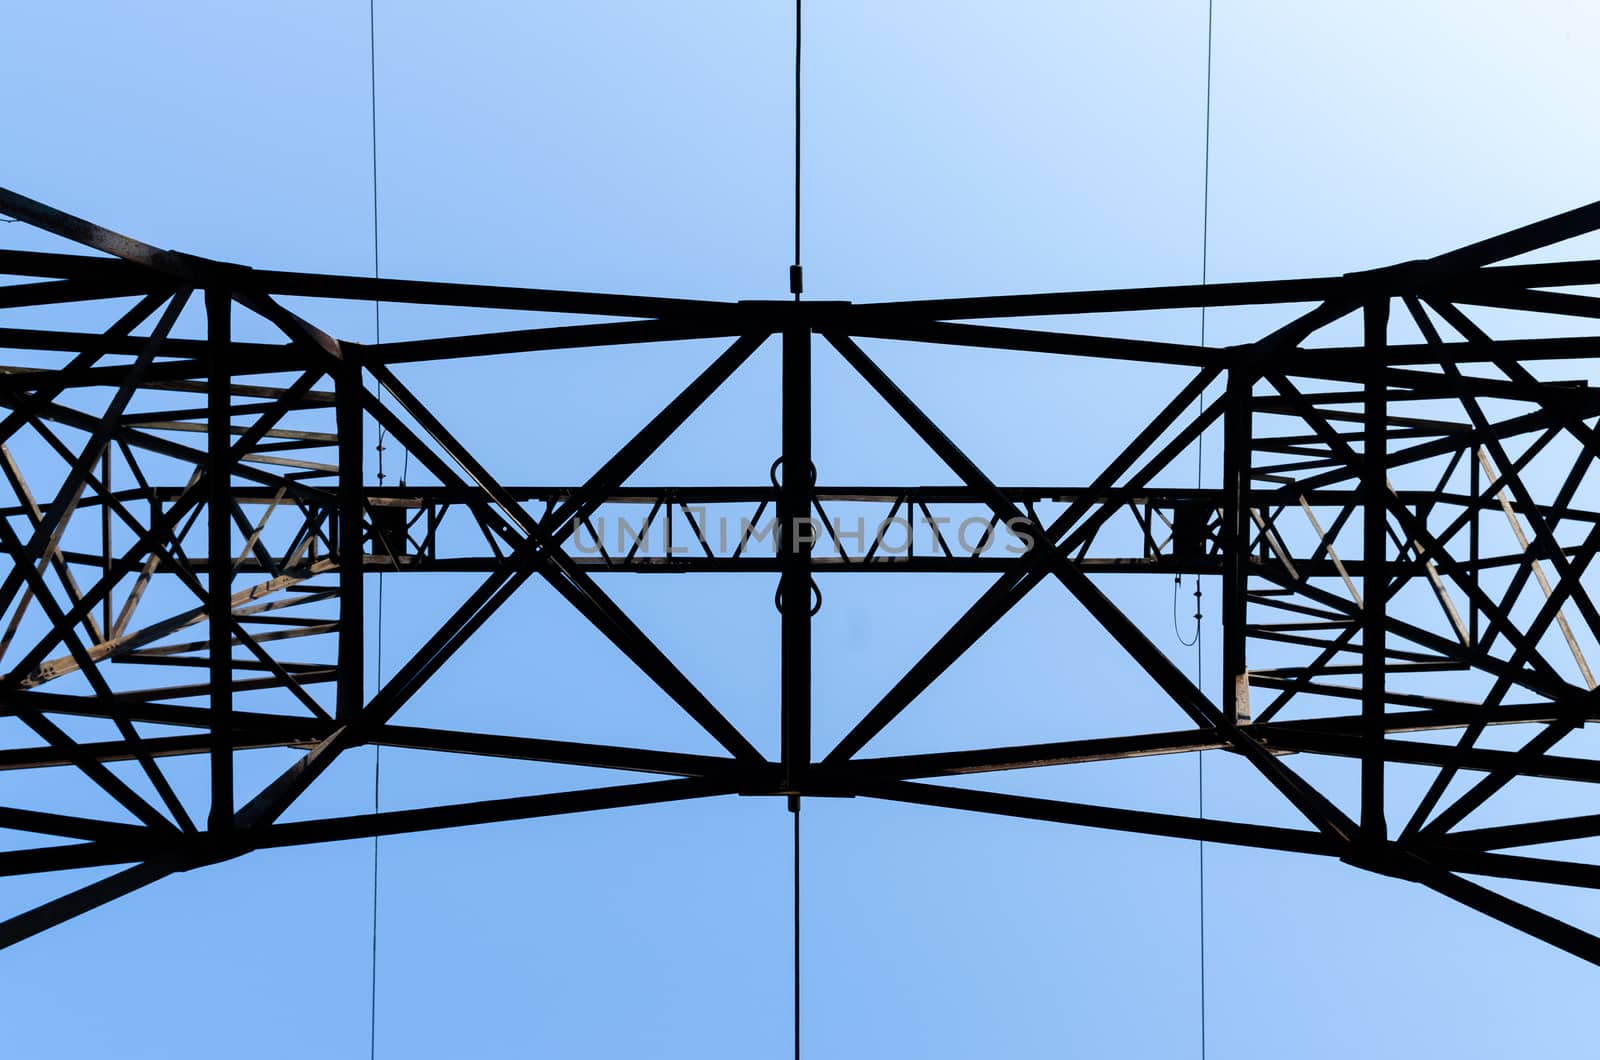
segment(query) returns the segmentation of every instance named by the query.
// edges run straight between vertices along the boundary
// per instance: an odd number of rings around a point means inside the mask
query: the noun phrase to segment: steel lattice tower
[[[1500,264],[1600,228],[1598,203],[1436,257],[1350,275],[1309,279],[868,304],[810,301],[718,302],[267,271],[157,249],[5,191],[0,211],[96,250],[96,255],[0,251],[0,310],[75,303],[107,315],[103,331],[0,328],[0,346],[49,364],[0,368],[1,708],[32,736],[0,749],[0,768],[77,771],[105,794],[105,815],[0,807],[0,826],[34,838],[0,854],[5,875],[105,866],[104,879],[0,923],[0,945],[11,944],[168,875],[267,848],[713,796],[859,796],[1324,856],[1424,885],[1597,964],[1600,939],[1467,877],[1600,887],[1600,871],[1558,844],[1600,834],[1600,815],[1483,822],[1519,777],[1593,785],[1600,763],[1568,739],[1600,711],[1589,659],[1600,631],[1591,567],[1600,543],[1594,476],[1600,398],[1591,387],[1600,299],[1563,289],[1600,283],[1600,261]],[[397,364],[686,340],[722,339],[726,350],[584,482],[555,488],[500,481],[395,374]],[[537,577],[550,585],[725,750],[711,756],[406,725],[405,706],[519,587]],[[1171,702],[1169,731],[1052,743],[873,757],[868,744],[1030,590],[1055,580],[1150,679],[1141,693]],[[1021,489],[995,482],[872,358],[881,340],[1182,366],[1191,377],[1092,480]],[[780,612],[781,755],[769,760],[601,588],[606,577],[661,572],[744,571],[771,578]],[[812,746],[811,639],[817,576],[967,572],[990,586],[834,747]],[[1250,764],[1304,823],[1292,828],[947,787],[939,778],[1187,752],[1230,753]],[[281,819],[342,754],[369,745],[620,769],[665,779],[363,815]],[[781,448],[769,482],[711,487],[623,484],[735,371],[768,342],[781,351]],[[831,485],[812,468],[812,376],[818,357],[842,358],[957,477],[959,487]],[[1105,589],[1119,577],[1205,575],[1220,584],[1223,674],[1198,688]],[[478,587],[379,688],[363,682],[367,574],[471,571]],[[339,340],[284,307],[285,298],[524,310],[572,317],[568,324],[371,345]],[[1223,348],[1083,334],[1072,322],[1096,314],[1239,306],[1301,306],[1291,322],[1250,343]],[[361,451],[372,422],[407,449],[433,485],[379,484]],[[1507,308],[1580,326],[1571,337],[1490,336],[1463,307]],[[1225,438],[1220,477],[1196,489],[1156,484],[1208,429]],[[1359,797],[1343,799],[1308,782],[1295,765],[1300,754],[1357,762]],[[257,791],[235,780],[235,756],[261,748],[294,748],[294,764]],[[208,764],[209,800],[182,799],[161,769],[170,756],[198,756]],[[1386,781],[1397,766],[1432,770],[1425,795],[1404,805]],[[885,543],[884,529],[915,518],[935,527],[932,550]],[[595,524],[622,511],[640,531],[632,548],[609,548]],[[104,719],[121,735],[88,743],[68,736],[62,717]],[[271,322],[281,342],[236,341],[232,321],[242,312]],[[184,306],[200,302],[207,322],[203,338],[172,333]],[[1360,345],[1319,345],[1326,328],[1358,317]],[[1409,315],[1425,342],[1392,342],[1390,313]],[[135,762],[157,798],[143,797],[109,766]],[[941,521],[982,524],[977,544],[938,532]],[[1518,734],[1513,749],[1479,746],[1489,725]],[[194,675],[177,686],[141,678],[176,666]],[[749,529],[729,540],[705,532],[714,518]],[[51,453],[44,472],[17,453]],[[847,517],[875,532],[841,534]]]

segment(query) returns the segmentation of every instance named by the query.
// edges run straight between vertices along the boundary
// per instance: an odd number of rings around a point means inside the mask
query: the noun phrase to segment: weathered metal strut
[[[2,190],[0,211],[100,252],[99,256],[0,250],[2,348],[14,363],[0,367],[0,717],[0,770],[71,770],[94,795],[63,805],[0,804],[0,875],[105,867],[105,879],[0,922],[0,946],[15,942],[171,873],[268,848],[722,795],[849,795],[1327,856],[1426,885],[1597,964],[1600,938],[1485,886],[1484,877],[1600,888],[1600,868],[1561,844],[1600,837],[1600,819],[1554,796],[1505,797],[1525,777],[1561,782],[1581,799],[1600,771],[1583,726],[1600,712],[1592,669],[1600,628],[1591,569],[1600,541],[1597,362],[1600,260],[1499,264],[1600,228],[1599,203],[1434,258],[1363,273],[1313,279],[885,303],[701,301],[253,270],[151,247]],[[582,484],[502,482],[407,386],[397,368],[415,362],[692,340],[724,342],[712,363]],[[1188,378],[1090,481],[1017,486],[994,482],[872,356],[877,340],[1176,366]],[[709,755],[407,724],[405,707],[495,613],[532,579],[544,581],[721,748]],[[1168,730],[907,755],[869,755],[866,748],[1034,588],[1054,580],[1149,680],[1126,694],[1172,705]],[[718,571],[770,579],[779,613],[778,755],[768,758],[602,588],[607,576]],[[824,580],[837,574],[987,574],[990,587],[829,749],[813,749],[811,643]],[[666,779],[369,814],[282,819],[342,754],[366,744],[623,770]],[[1301,822],[1221,820],[947,786],[940,778],[1223,749],[1250,764]],[[780,355],[779,452],[767,482],[713,486],[629,485],[639,468],[767,343]],[[813,366],[838,356],[951,472],[954,484],[832,483],[813,466]],[[332,338],[283,305],[286,299],[357,300],[531,311],[567,319],[538,327],[364,345]],[[364,583],[376,572],[472,574],[477,586],[376,689],[365,682]],[[1221,597],[1220,671],[1211,690],[1197,687],[1118,600],[1135,574],[1215,578]],[[1224,348],[1088,334],[1063,324],[1079,315],[1278,305],[1285,323],[1257,341]],[[372,483],[362,462],[367,425],[378,425],[416,461],[413,483]],[[1179,461],[1209,431],[1223,438],[1220,474],[1202,487],[1173,486]],[[271,748],[291,761],[268,785],[239,791],[237,758]],[[1353,784],[1312,784],[1300,756],[1355,763]],[[1511,311],[1519,336],[1492,339],[1467,307]],[[32,325],[120,312],[95,331]],[[200,335],[177,326],[193,293],[204,310]],[[203,764],[204,785],[172,783],[184,763]],[[282,338],[246,341],[244,320]]]

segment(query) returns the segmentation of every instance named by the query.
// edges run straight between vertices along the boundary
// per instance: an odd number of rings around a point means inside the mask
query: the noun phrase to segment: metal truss
[[[73,772],[91,784],[105,812],[0,807],[0,874],[106,867],[103,879],[0,923],[0,946],[13,943],[170,874],[267,848],[723,795],[858,796],[1325,856],[1427,886],[1597,964],[1600,938],[1490,888],[1483,878],[1600,888],[1600,869],[1568,841],[1600,836],[1600,813],[1550,819],[1504,793],[1530,778],[1564,783],[1584,798],[1600,774],[1580,730],[1600,713],[1590,661],[1600,629],[1591,568],[1600,544],[1598,394],[1590,387],[1600,300],[1572,289],[1600,283],[1600,260],[1500,264],[1600,228],[1599,203],[1427,260],[1331,278],[869,304],[811,301],[711,302],[254,270],[153,248],[5,191],[0,211],[100,252],[100,256],[0,251],[0,308],[17,313],[68,304],[116,315],[98,332],[0,327],[0,345],[25,362],[0,369],[0,551],[0,712],[7,720],[0,769]],[[685,340],[723,340],[726,350],[581,485],[500,482],[394,373],[402,363]],[[880,340],[1175,365],[1190,378],[1090,482],[1018,488],[997,484],[886,373],[869,351]],[[411,726],[401,712],[499,607],[532,579],[544,580],[724,749],[709,755]],[[1147,693],[1171,701],[1171,728],[1095,739],[872,757],[867,745],[1029,592],[1055,580],[1149,678]],[[781,616],[781,754],[768,759],[601,588],[606,576],[663,572],[746,571],[772,579]],[[963,572],[989,579],[976,602],[833,747],[813,747],[811,641],[817,575]],[[284,818],[341,756],[366,744],[625,770],[667,779],[370,814]],[[939,778],[1192,752],[1230,752],[1272,785],[1297,824],[1210,819],[950,786]],[[767,342],[781,353],[781,448],[769,482],[713,487],[625,486],[645,461]],[[828,485],[812,469],[813,361],[842,358],[953,473],[959,486]],[[1223,669],[1214,689],[1199,688],[1112,597],[1111,585],[1132,574],[1205,576],[1220,585]],[[569,319],[537,328],[368,345],[335,339],[284,306],[288,298],[527,310]],[[477,587],[378,688],[363,687],[369,573],[474,572]],[[1081,333],[1071,322],[1087,316],[1250,306],[1288,321],[1255,342],[1222,348]],[[363,458],[364,428],[375,422],[411,454],[428,486],[378,483]],[[1177,460],[1213,429],[1225,438],[1220,479],[1201,488],[1171,487]],[[290,749],[294,762],[258,790],[239,790],[235,758],[260,748]],[[1307,781],[1299,762],[1352,761],[1360,779],[1341,792]],[[1522,337],[1491,337],[1462,307],[1513,311]],[[176,757],[203,761],[206,790],[180,792],[163,770]],[[204,337],[179,338],[175,324],[191,304],[204,310]],[[271,323],[275,341],[235,339],[240,317]],[[1328,342],[1356,321],[1359,343]]]

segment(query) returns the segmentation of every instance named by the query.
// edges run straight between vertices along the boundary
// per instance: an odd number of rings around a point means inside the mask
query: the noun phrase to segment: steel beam
[[[1600,453],[1600,393],[1587,384],[1600,336],[1578,333],[1600,317],[1600,261],[1499,264],[1600,227],[1599,203],[1431,258],[1342,277],[876,303],[696,300],[257,270],[164,250],[3,191],[0,211],[110,257],[0,250],[0,311],[67,306],[87,331],[0,326],[0,350],[26,350],[25,364],[0,365],[0,554],[0,713],[19,719],[38,740],[0,748],[0,770],[78,770],[105,793],[127,821],[0,805],[0,826],[37,839],[0,854],[0,876],[128,866],[0,925],[2,947],[168,875],[268,848],[717,796],[868,797],[1044,821],[1315,854],[1424,885],[1598,964],[1600,941],[1463,876],[1593,889],[1600,871],[1546,845],[1600,839],[1600,818],[1562,813],[1465,828],[1518,777],[1567,786],[1600,784],[1600,763],[1565,740],[1600,711],[1588,662],[1600,622],[1590,571],[1600,550],[1600,509],[1583,488]],[[492,615],[533,578],[542,579],[724,748],[715,756],[405,723],[404,711]],[[1175,708],[1170,731],[867,757],[864,749],[1036,587],[1053,577],[1151,680],[1141,693]],[[1191,367],[1191,377],[1088,484],[1001,486],[861,348],[862,337],[959,351],[983,371],[995,350]],[[607,346],[670,346],[710,338],[732,344],[582,484],[505,483],[404,383],[406,364],[503,355],[603,355]],[[779,755],[770,762],[600,586],[605,576],[713,571],[759,577],[777,590]],[[812,745],[812,617],[828,577],[874,572],[988,574],[989,589],[818,761]],[[665,780],[361,815],[283,819],[340,755],[364,744],[650,774]],[[1100,768],[1157,754],[1238,754],[1266,779],[1310,827],[1216,820],[928,783],[1001,771]],[[960,480],[958,485],[818,483],[813,463],[813,335],[823,336]],[[779,336],[778,453],[769,484],[633,484],[634,474],[772,336]],[[363,580],[374,573],[476,572],[479,584],[373,695],[366,695]],[[1214,702],[1114,594],[1140,573],[1218,578],[1222,595],[1221,692]],[[337,340],[284,304],[313,317],[320,298],[547,313],[540,325],[365,345]],[[1198,307],[1305,306],[1259,341],[1223,349],[1110,334],[1075,317]],[[896,549],[867,534],[856,548],[823,515],[872,523],[935,512],[1027,538],[1017,551]],[[362,456],[370,424],[405,448],[430,485],[370,483]],[[1307,756],[1357,761],[1361,780],[1356,821],[1295,766]],[[1556,318],[1564,332],[1492,338],[1459,308],[1487,305]],[[295,762],[234,813],[237,756],[276,751]],[[209,768],[205,828],[156,765],[187,755]],[[1388,769],[1434,771],[1406,826],[1390,836]],[[1167,484],[1220,422],[1224,459],[1199,488]],[[622,515],[681,536],[614,545],[599,528]],[[1391,343],[1386,319],[1393,298],[1404,298],[1425,342]],[[233,303],[272,325],[282,342],[239,341],[231,325]],[[205,291],[205,337],[173,333],[191,287]],[[73,739],[60,717],[105,719],[117,738]],[[147,802],[109,766],[136,762],[159,801]],[[1490,505],[1510,518],[1513,546],[1479,526]],[[1327,329],[1359,312],[1361,344],[1337,345]],[[138,300],[119,319],[89,324],[114,299]],[[1453,803],[1443,796],[1460,771],[1475,779]],[[55,471],[25,466],[37,450],[60,462]],[[1505,746],[1478,746],[1489,729],[1516,736]],[[332,715],[310,692],[332,684]],[[1456,733],[1451,744],[1405,733]],[[1223,392],[1189,411],[1219,378]],[[750,540],[765,518],[778,533]],[[740,527],[724,542],[715,520]]]

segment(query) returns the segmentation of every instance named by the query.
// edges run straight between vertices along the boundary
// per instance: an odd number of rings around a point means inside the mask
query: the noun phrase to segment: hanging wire
[[[1198,645],[1201,595],[1199,579],[1197,575],[1195,584],[1196,610],[1194,617],[1196,624],[1195,632],[1192,637],[1185,638],[1178,621],[1178,598],[1182,580],[1181,575],[1175,575],[1173,585],[1172,610],[1172,617],[1174,632],[1180,644],[1186,647],[1192,647]]]
[[[800,1060],[801,1054],[801,902],[801,848],[800,801],[797,797],[793,802],[791,815],[793,823],[793,1006],[794,1013],[793,1042],[795,1060]]]
[[[1203,289],[1209,278],[1209,198],[1212,107],[1214,0],[1207,0],[1205,103],[1202,197],[1201,284]],[[1201,1060],[1206,1060],[1208,1045],[1207,1021],[1206,884],[1206,846],[1203,838],[1197,845],[1197,870],[1199,994],[1199,1051]],[[1194,581],[1195,627],[1192,642],[1196,650],[1196,686],[1203,688],[1203,599],[1200,575],[1196,574]],[[1202,749],[1196,756],[1197,818],[1205,820],[1205,753]],[[1201,431],[1197,443],[1197,488],[1203,485],[1205,432]],[[1206,345],[1207,306],[1201,305],[1199,328],[1201,348]],[[1206,404],[1206,396],[1203,391],[1199,399],[1202,415]],[[1174,613],[1176,609],[1177,585],[1175,581],[1174,592]]]
[[[380,274],[380,253],[375,8],[376,0],[368,0],[369,30],[369,77],[372,221],[372,269],[375,280]],[[371,883],[371,944],[369,978],[369,1060],[376,1060],[377,981],[379,948],[379,910],[380,844],[376,828],[372,840]],[[384,572],[380,569],[377,580],[376,654],[376,675],[380,688],[383,682]],[[373,764],[372,813],[376,818],[381,806],[381,745],[374,744]],[[377,480],[380,488],[385,480],[384,459],[386,431],[380,419],[377,442]],[[375,298],[373,303],[374,344],[381,344],[381,300]],[[384,390],[380,386],[377,399],[382,402]],[[401,484],[406,479],[402,471]]]
[[[796,302],[800,300],[803,287],[801,259],[801,116],[802,0],[795,0],[794,57],[794,258],[790,271],[790,288]],[[792,795],[788,800],[792,818],[793,916],[793,1060],[801,1060],[801,836],[800,819],[801,797]],[[820,607],[820,593],[813,578],[812,586],[818,597],[816,606]],[[772,470],[773,483],[777,485],[776,462]],[[810,472],[815,481],[815,467]]]
[[[793,192],[794,205],[793,234],[794,249],[793,260],[790,270],[790,291],[798,302],[803,289],[803,276],[801,260],[801,110],[802,0],[795,0],[794,100],[794,159]]]
[[[378,837],[375,833],[372,840],[371,901],[371,946],[369,980],[369,1058],[376,1058],[377,977],[379,946],[379,908],[380,850]],[[378,578],[376,663],[380,686],[382,682],[383,613],[384,609],[384,574],[380,570]],[[372,811],[375,817],[379,813],[381,785],[381,746],[374,744]]]

